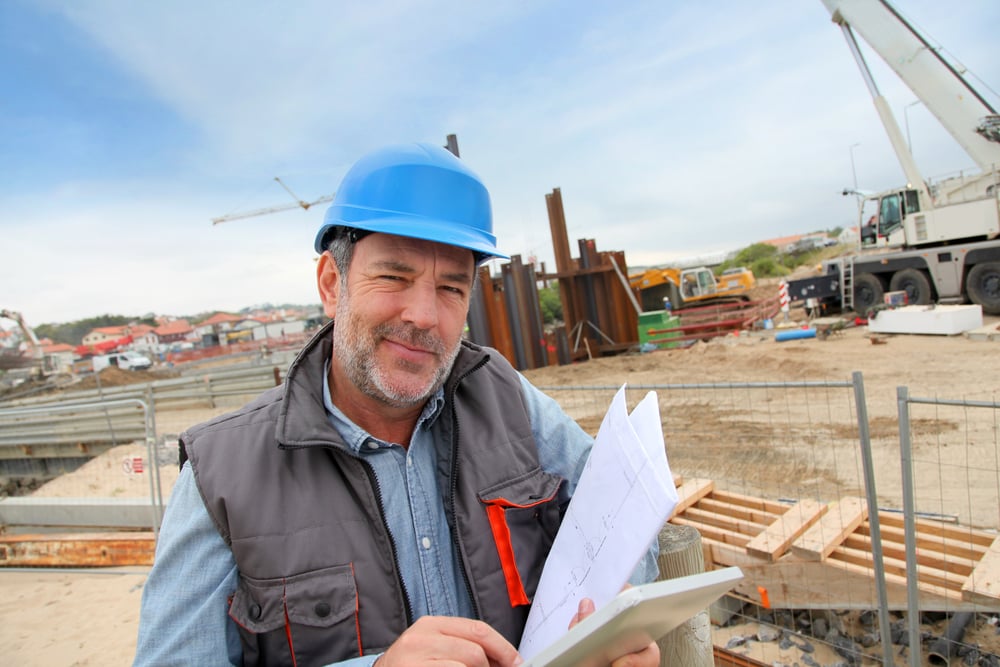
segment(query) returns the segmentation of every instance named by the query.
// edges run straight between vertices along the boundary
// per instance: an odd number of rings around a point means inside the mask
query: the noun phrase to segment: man
[[[264,664],[269,665],[412,665],[445,659],[464,665],[516,665],[516,648],[540,571],[591,445],[590,437],[496,353],[461,340],[478,262],[497,256],[488,192],[477,177],[442,147],[415,145],[384,149],[364,157],[346,174],[316,239],[318,289],[330,323],[310,341],[289,368],[285,383],[239,410],[193,428],[181,436],[182,468],[165,516],[153,568],[143,595],[136,665]],[[658,665],[656,644],[620,660],[621,665]],[[634,573],[632,582],[655,578],[655,549]],[[573,622],[594,609],[586,600]]]

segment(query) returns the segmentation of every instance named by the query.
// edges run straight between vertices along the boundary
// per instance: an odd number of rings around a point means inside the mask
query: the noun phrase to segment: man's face
[[[371,234],[358,241],[346,280],[338,274],[332,296],[324,295],[325,308],[334,310],[333,356],[335,391],[346,389],[336,381],[345,379],[364,395],[389,406],[403,408],[420,404],[443,384],[458,352],[467,314],[475,267],[471,251],[437,243],[382,234]],[[327,256],[325,270],[337,270]]]

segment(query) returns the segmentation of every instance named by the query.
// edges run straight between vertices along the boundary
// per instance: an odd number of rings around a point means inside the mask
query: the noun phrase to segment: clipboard
[[[523,667],[607,667],[615,659],[625,654],[642,649],[651,642],[659,639],[704,609],[735,586],[744,576],[737,566],[702,573],[641,585],[624,590],[606,605],[578,623],[558,640],[524,663]]]

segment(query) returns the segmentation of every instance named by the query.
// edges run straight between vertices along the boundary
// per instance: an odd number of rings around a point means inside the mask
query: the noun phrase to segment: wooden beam
[[[702,498],[708,495],[714,491],[715,484],[713,480],[701,479],[695,478],[686,481],[680,486],[677,489],[679,499],[672,516],[677,516],[696,503]]]
[[[772,561],[775,561],[786,552],[792,542],[796,539],[820,518],[827,510],[828,506],[812,499],[804,499],[789,507],[785,513],[762,533],[753,538],[747,546],[747,551],[752,555]]]
[[[781,515],[739,505],[734,505],[729,503],[725,503],[713,496],[702,498],[696,505],[701,509],[719,514],[724,514],[732,517],[750,521],[757,524],[769,525]]]
[[[1000,537],[996,537],[985,555],[962,586],[961,591],[963,599],[994,608],[1000,599]]]
[[[791,545],[792,553],[802,559],[812,561],[822,561],[856,529],[867,517],[867,503],[863,498],[853,497],[846,497],[833,504],[820,520]]]
[[[789,507],[789,505],[778,502],[726,491],[716,490],[713,495],[716,500],[742,506],[767,512],[778,515],[783,514]]]
[[[152,565],[155,546],[155,539],[152,532],[117,532],[111,533],[26,534],[0,536],[0,567],[97,567],[139,565]]]

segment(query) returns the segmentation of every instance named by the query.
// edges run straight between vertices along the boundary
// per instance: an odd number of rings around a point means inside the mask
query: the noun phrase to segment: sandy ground
[[[598,359],[569,366],[528,371],[528,377],[541,386],[643,383],[846,380],[853,371],[863,371],[874,439],[890,444],[896,436],[896,387],[909,386],[912,395],[994,401],[1000,397],[1000,341],[973,341],[961,336],[888,336],[875,345],[864,326],[845,330],[824,340],[812,339],[775,343],[769,332],[699,344],[687,349]],[[139,603],[144,576],[141,567],[92,573],[56,571],[0,571],[0,640],[4,664],[24,666],[130,664],[134,652]],[[158,412],[157,427],[160,434],[177,434],[185,427],[224,410]],[[963,417],[965,429],[985,435],[985,447],[996,449],[996,411],[983,411]],[[91,491],[113,495],[141,495],[149,488],[137,483],[131,487],[119,483],[108,489]],[[675,473],[695,464],[696,452],[669,452]],[[128,446],[110,455],[111,463],[95,461],[88,466],[115,465],[142,448]],[[794,664],[792,657],[765,652],[751,655],[770,664]],[[58,480],[39,491],[51,495],[74,495],[71,489],[60,489]],[[817,664],[832,665],[839,661],[833,654],[816,653]],[[712,423],[722,441],[725,437],[726,419]],[[170,465],[164,467],[164,488],[169,488],[172,473]],[[990,498],[995,516],[995,485],[982,492]],[[995,626],[984,627],[984,639],[996,636]],[[754,629],[742,626],[731,633],[753,634]],[[1000,326],[999,318],[986,318],[987,325]]]

